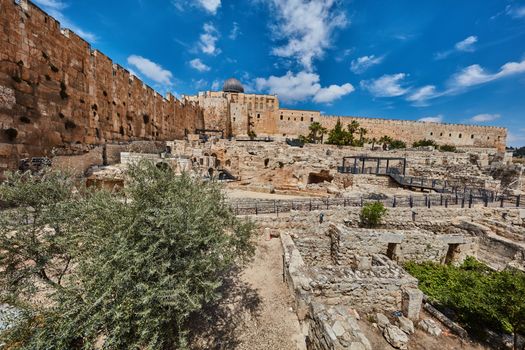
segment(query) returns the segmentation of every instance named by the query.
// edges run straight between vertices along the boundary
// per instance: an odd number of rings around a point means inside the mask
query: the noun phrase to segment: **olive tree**
[[[188,175],[176,176],[168,169],[160,169],[149,163],[139,163],[129,169],[127,186],[122,195],[103,191],[85,192],[67,201],[68,207],[58,206],[64,212],[60,230],[69,239],[65,251],[71,250],[70,272],[61,286],[51,293],[47,307],[27,306],[19,325],[5,334],[7,344],[17,344],[16,349],[94,349],[96,344],[102,349],[168,349],[186,347],[189,317],[202,310],[203,306],[220,298],[218,291],[224,276],[234,265],[247,261],[254,251],[252,240],[253,224],[236,218],[227,204],[218,184],[193,178]],[[21,210],[14,206],[13,211]]]

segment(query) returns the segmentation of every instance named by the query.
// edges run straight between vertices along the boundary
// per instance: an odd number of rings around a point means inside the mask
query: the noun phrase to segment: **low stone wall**
[[[450,244],[458,244],[454,256],[454,261],[461,261],[468,256],[477,256],[478,239],[470,235],[448,234],[438,235],[432,232],[423,230],[406,230],[372,229],[348,228],[341,225],[331,225],[329,231],[333,264],[357,266],[356,256],[371,256],[375,254],[391,254],[391,258],[399,262],[413,261],[420,262],[429,261],[439,263],[444,263]]]
[[[313,296],[329,305],[345,305],[369,311],[390,310],[400,310],[402,301],[402,288],[417,288],[418,280],[411,276],[400,267],[385,257],[374,255],[367,266],[362,266],[358,269],[343,266],[310,267],[309,271],[312,281]]]
[[[312,303],[310,311],[312,318],[309,324],[309,328],[307,342],[307,350],[346,349],[354,350],[357,349],[372,350],[371,344],[361,330],[358,324],[355,316],[349,308],[342,306],[332,307],[317,303]]]

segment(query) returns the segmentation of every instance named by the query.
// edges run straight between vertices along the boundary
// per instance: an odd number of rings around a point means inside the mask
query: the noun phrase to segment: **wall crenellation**
[[[19,159],[37,156],[49,156],[55,147],[69,147],[74,144],[93,145],[140,140],[156,140],[163,141],[181,138],[186,134],[204,126],[202,109],[195,103],[182,103],[169,93],[164,97],[99,51],[91,48],[90,44],[72,31],[62,28],[59,22],[29,1],[0,0],[1,17],[0,24],[3,34],[0,38],[0,170],[17,168]]]

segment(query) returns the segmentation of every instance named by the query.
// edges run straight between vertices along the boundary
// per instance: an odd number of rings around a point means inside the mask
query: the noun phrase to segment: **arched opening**
[[[309,173],[307,183],[310,184],[316,184],[325,182],[332,182],[333,180],[333,176],[331,175],[330,174],[329,170],[322,170],[318,173]]]
[[[267,157],[264,161],[264,165],[266,169],[267,168],[269,163],[269,159]]]
[[[231,160],[229,159],[225,161],[225,165],[226,167],[230,167],[231,165]]]

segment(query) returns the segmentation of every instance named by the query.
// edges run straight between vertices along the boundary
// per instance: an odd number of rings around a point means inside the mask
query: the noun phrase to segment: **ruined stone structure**
[[[184,104],[169,94],[164,98],[102,53],[92,49],[88,43],[71,31],[61,28],[60,23],[29,1],[0,0],[0,24],[2,34],[0,38],[0,170],[17,167],[19,158],[49,155],[54,147],[68,147],[73,144],[94,145],[135,140],[173,140],[204,127],[201,109],[191,103]]]
[[[197,102],[204,110],[205,125],[222,130],[228,135],[237,136],[244,136],[252,132],[259,136],[269,136],[279,138],[294,138],[300,135],[308,135],[311,122],[318,122],[327,129],[332,129],[339,119],[344,127],[353,121],[357,121],[361,127],[367,129],[367,137],[379,139],[383,136],[389,136],[395,139],[401,139],[409,144],[422,139],[434,140],[439,144],[446,144],[461,147],[496,148],[501,151],[505,149],[507,133],[506,128],[481,126],[422,122],[403,120],[393,120],[347,116],[334,116],[322,115],[319,111],[297,110],[280,108],[278,97],[273,95],[249,94],[225,88],[222,92],[209,91],[200,93],[196,96],[183,96],[184,100]]]

